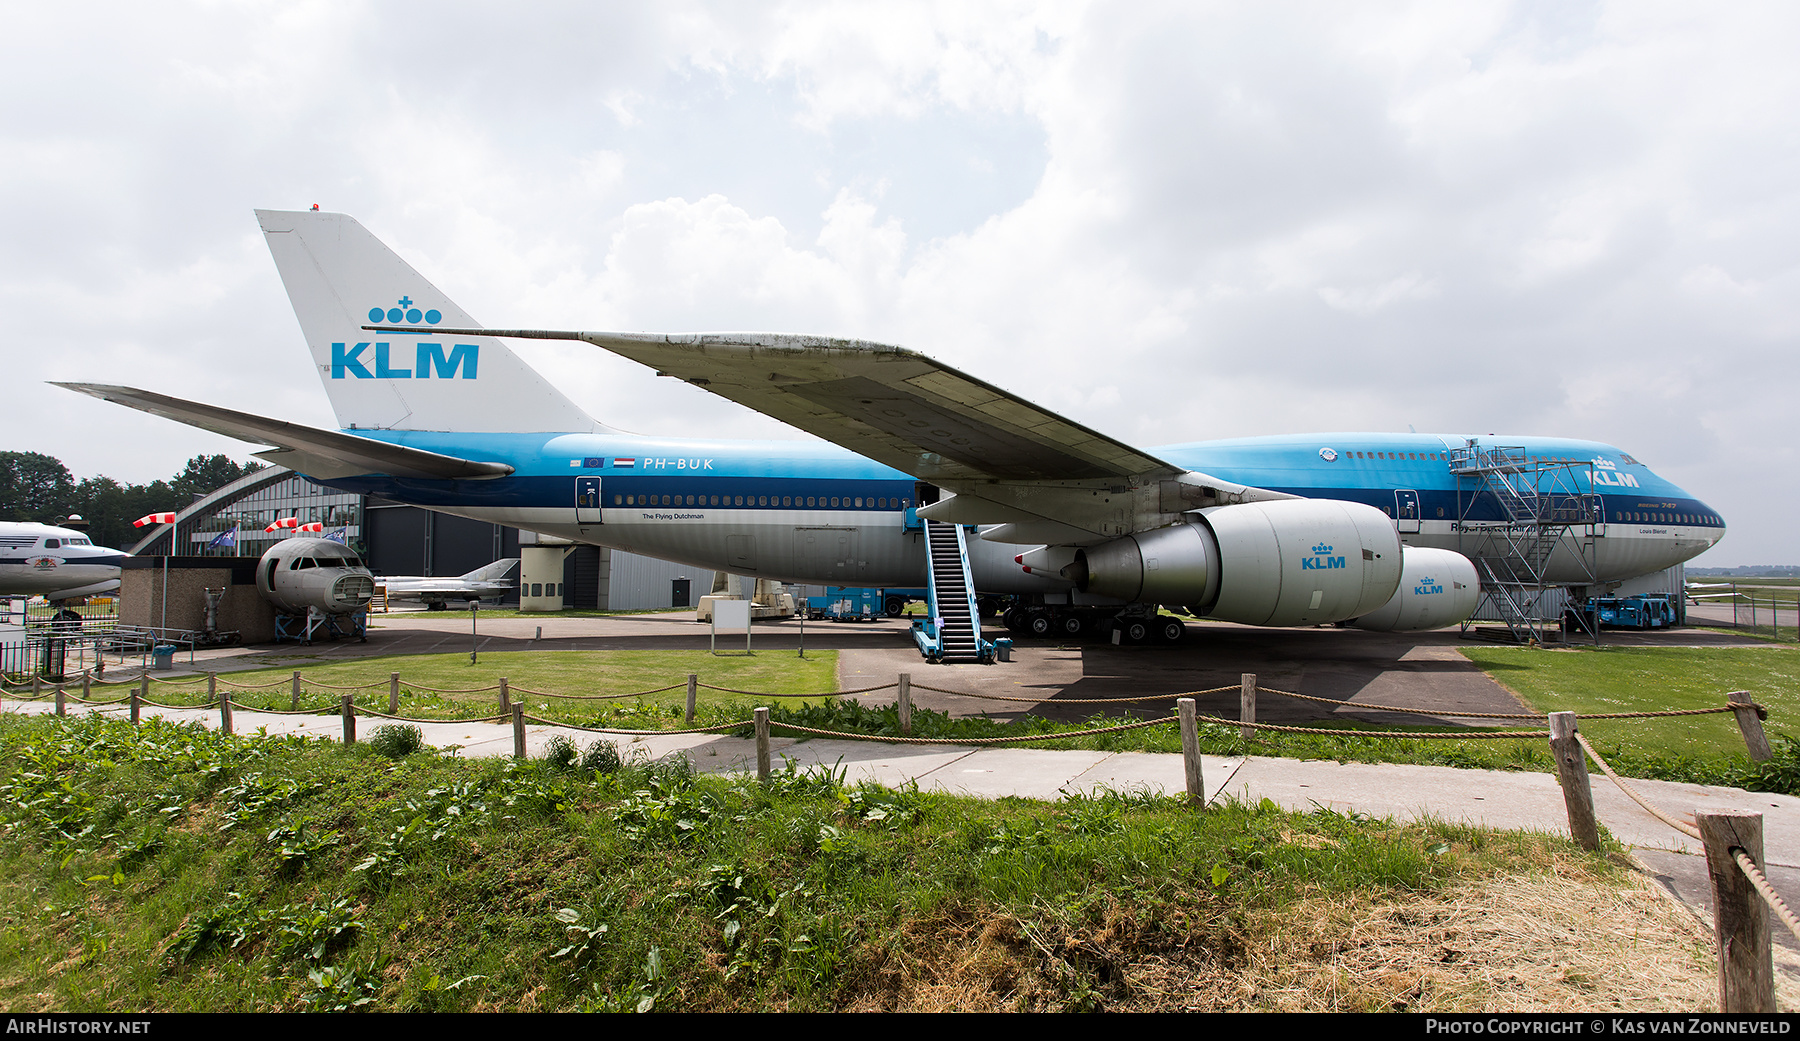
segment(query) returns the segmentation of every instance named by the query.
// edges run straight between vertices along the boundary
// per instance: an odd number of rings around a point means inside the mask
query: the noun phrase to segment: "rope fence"
[[[1550,713],[1550,744],[1564,798],[1570,832],[1578,844],[1591,851],[1601,848],[1599,829],[1586,763],[1591,759],[1620,792],[1662,824],[1702,843],[1712,896],[1721,1013],[1772,1013],[1776,1011],[1769,916],[1776,916],[1800,940],[1800,922],[1772,886],[1760,866],[1764,859],[1762,813],[1742,810],[1697,810],[1692,824],[1660,808],[1619,775],[1578,728],[1574,712]],[[1743,691],[1733,693],[1724,711],[1736,712],[1752,757],[1767,759],[1767,742],[1759,726],[1767,711],[1751,702],[1735,700]]]

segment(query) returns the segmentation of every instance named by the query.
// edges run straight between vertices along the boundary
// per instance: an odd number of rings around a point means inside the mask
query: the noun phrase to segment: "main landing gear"
[[[1003,612],[1002,621],[1009,631],[1023,636],[1075,638],[1087,634],[1111,641],[1116,630],[1120,643],[1136,644],[1157,643],[1171,645],[1179,643],[1186,636],[1186,628],[1181,619],[1157,613],[1152,605],[1133,605],[1123,609],[1058,605],[1016,604]]]

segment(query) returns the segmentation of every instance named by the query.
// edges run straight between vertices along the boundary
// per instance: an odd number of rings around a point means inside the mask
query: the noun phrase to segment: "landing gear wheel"
[[[1032,636],[1049,636],[1053,630],[1053,619],[1047,614],[1035,614],[1030,616],[1027,622],[1027,627]]]
[[[1061,628],[1064,633],[1070,636],[1079,636],[1085,626],[1082,617],[1078,614],[1070,613],[1061,619]]]
[[[1123,638],[1124,642],[1135,644],[1143,643],[1151,631],[1148,624],[1140,620],[1132,620],[1121,623],[1123,631]]]
[[[1021,609],[1015,607],[1007,610],[1002,617],[1002,623],[1009,632],[1018,633],[1025,631],[1025,612]]]
[[[884,612],[887,618],[898,618],[903,615],[906,604],[905,600],[898,596],[888,596],[884,603]]]
[[[1184,623],[1177,619],[1164,617],[1158,620],[1158,636],[1161,641],[1168,644],[1175,644],[1181,642],[1186,632]]]

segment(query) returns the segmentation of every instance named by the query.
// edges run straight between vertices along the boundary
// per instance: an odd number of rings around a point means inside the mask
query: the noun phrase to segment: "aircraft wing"
[[[264,459],[319,479],[330,479],[369,474],[435,479],[490,479],[511,474],[514,468],[506,463],[465,459],[273,419],[122,386],[76,383],[56,383],[65,388],[244,441],[275,445],[274,449],[254,454]]]
[[[439,333],[585,341],[654,368],[659,374],[677,377],[920,479],[950,484],[996,481],[1152,481],[1188,472],[921,354],[898,347],[853,340],[772,334],[700,334],[680,335],[532,330],[443,330]]]

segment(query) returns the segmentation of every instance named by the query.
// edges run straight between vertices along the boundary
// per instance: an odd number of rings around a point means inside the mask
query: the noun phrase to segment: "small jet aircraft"
[[[54,602],[115,591],[120,587],[121,565],[127,554],[93,544],[85,534],[71,528],[24,522],[0,522],[0,597],[43,595]]]
[[[516,584],[507,577],[519,563],[519,558],[504,558],[456,577],[397,576],[377,577],[376,583],[385,589],[388,601],[409,600],[422,602],[429,610],[444,610],[450,601],[497,600],[513,590]]]
[[[1518,494],[1468,477],[1561,466],[1579,487],[1524,508],[1556,512],[1575,537],[1540,561],[1543,581],[1587,585],[1620,581],[1689,560],[1722,538],[1726,524],[1715,510],[1610,444],[1557,438],[1341,433],[1198,442],[1140,450],[917,352],[863,341],[774,334],[668,334],[486,329],[349,216],[327,212],[257,212],[340,429],[322,430],[128,387],[69,383],[69,389],[272,448],[258,454],[330,485],[471,518],[742,575],[831,586],[920,587],[928,572],[927,538],[951,529],[975,590],[1032,606],[1031,624],[1083,626],[1079,611],[1103,610],[1131,638],[1181,639],[1182,625],[1157,607],[1251,625],[1300,626],[1353,621],[1367,628],[1412,630],[1455,624],[1474,611],[1480,579],[1466,549],[1471,531],[1500,539],[1520,526]],[[628,435],[593,420],[498,337],[580,340],[747,406],[832,442],[731,442]],[[965,525],[981,528],[961,549]]]

